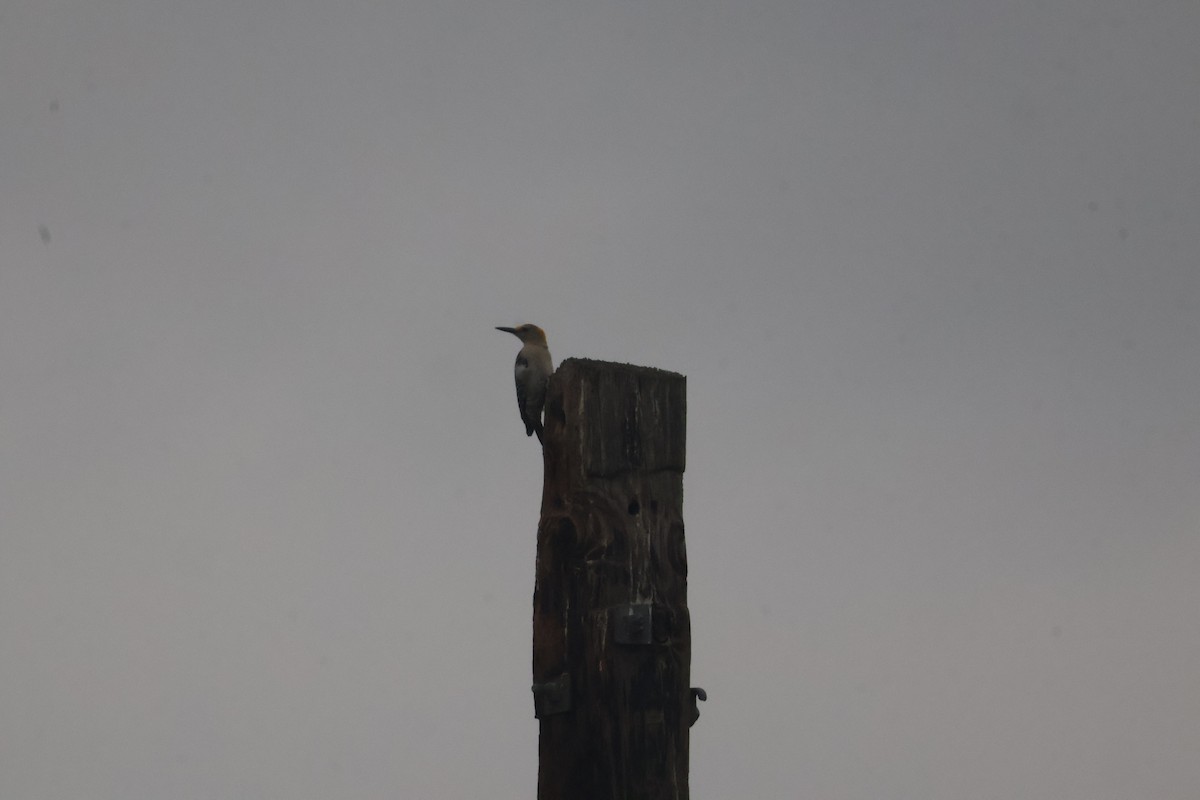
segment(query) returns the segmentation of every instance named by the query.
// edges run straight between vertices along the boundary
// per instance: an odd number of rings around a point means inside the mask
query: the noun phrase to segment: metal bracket
[[[653,623],[652,604],[634,604],[630,603],[612,608],[610,612],[613,631],[614,641],[619,644],[646,645],[652,643]]]
[[[689,727],[693,726],[699,718],[700,714],[698,702],[707,701],[707,694],[704,689],[697,687],[690,687],[690,706],[687,710],[688,721]]]
[[[539,719],[552,715],[565,713],[571,710],[571,682],[569,673],[564,673],[551,680],[540,683],[534,683],[531,688],[534,696],[535,718]]]

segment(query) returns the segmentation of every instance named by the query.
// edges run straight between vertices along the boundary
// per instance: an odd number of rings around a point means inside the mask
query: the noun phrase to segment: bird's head
[[[510,333],[516,336],[524,343],[528,343],[539,344],[545,346],[547,343],[545,332],[537,325],[526,323],[514,328],[510,327],[498,327],[495,329]]]

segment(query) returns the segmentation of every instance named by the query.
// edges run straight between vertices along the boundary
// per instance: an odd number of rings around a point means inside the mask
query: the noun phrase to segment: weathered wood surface
[[[538,535],[534,606],[533,669],[536,712],[540,721],[538,800],[688,800],[688,728],[694,707],[689,688],[691,646],[686,594],[687,563],[682,512],[682,480],[685,463],[686,378],[661,370],[570,358],[561,365],[549,384],[545,415],[545,481]]]

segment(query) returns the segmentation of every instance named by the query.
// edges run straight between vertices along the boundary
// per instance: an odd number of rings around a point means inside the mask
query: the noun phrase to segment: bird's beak
[[[511,327],[503,327],[497,326],[496,328],[497,330],[507,332],[516,335],[516,330]]]

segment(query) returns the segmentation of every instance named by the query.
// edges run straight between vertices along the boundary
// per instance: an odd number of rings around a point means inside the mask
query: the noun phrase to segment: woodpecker
[[[554,369],[545,334],[540,327],[527,323],[514,328],[497,326],[497,330],[510,333],[518,337],[523,344],[516,358],[514,370],[517,400],[521,418],[525,424],[528,437],[537,434],[540,443],[543,439],[542,411],[545,399],[547,382]]]

